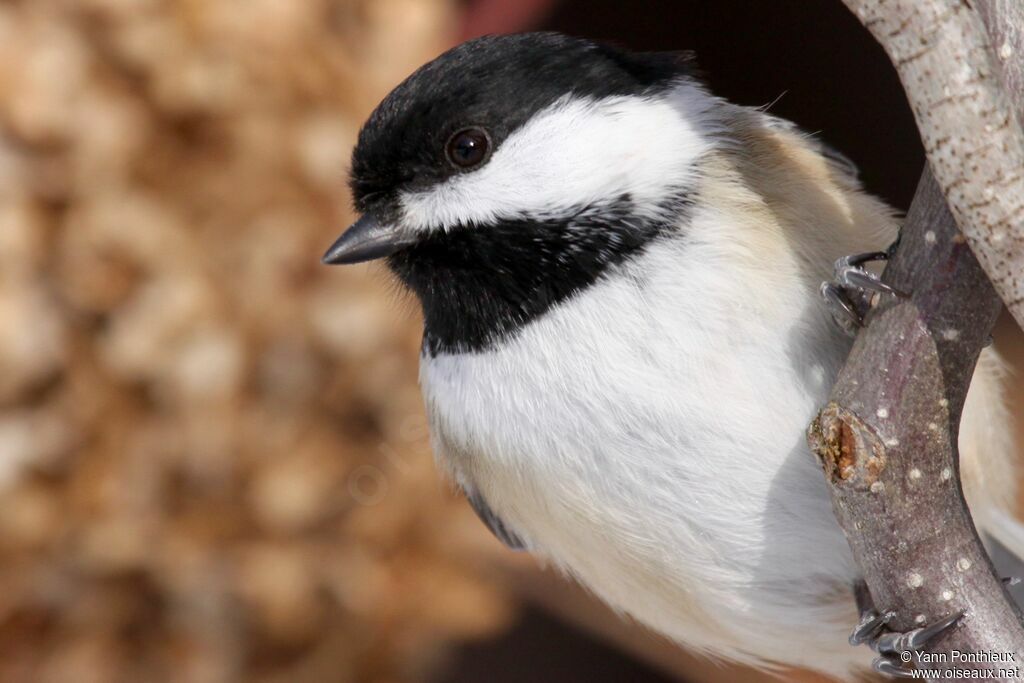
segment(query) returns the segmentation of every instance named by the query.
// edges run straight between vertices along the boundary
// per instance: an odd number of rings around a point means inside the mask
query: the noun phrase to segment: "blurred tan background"
[[[439,478],[432,464],[416,381],[419,330],[415,311],[377,266],[325,269],[318,256],[352,217],[345,182],[349,154],[361,122],[380,98],[413,69],[467,35],[542,25],[596,35],[622,25],[627,9],[576,3],[428,0],[5,0],[0,3],[0,681],[342,682],[597,681],[600,672],[572,675],[597,661],[609,680],[756,680],[752,673],[698,661],[622,623],[521,556],[506,553]],[[898,204],[921,167],[912,128],[903,177],[889,178],[889,164],[867,162],[866,177]],[[635,663],[530,608],[522,621],[522,605],[539,605],[647,662]],[[552,667],[543,650],[564,642],[579,654]],[[677,37],[672,47],[693,47],[688,40],[733,41],[704,34]],[[662,5],[648,3],[658,30],[672,19]],[[1007,326],[999,346],[1014,353],[1021,343]],[[643,25],[620,38],[643,47]],[[813,114],[823,106],[812,98],[795,103]]]

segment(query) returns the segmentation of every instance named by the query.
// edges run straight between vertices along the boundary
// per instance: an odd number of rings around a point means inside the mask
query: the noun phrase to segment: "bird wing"
[[[772,128],[789,131],[802,136],[820,154],[828,160],[834,167],[854,180],[859,180],[860,176],[859,168],[849,157],[825,142],[817,135],[811,135],[804,132],[794,123],[767,113],[767,111],[761,111],[762,115],[767,126]]]

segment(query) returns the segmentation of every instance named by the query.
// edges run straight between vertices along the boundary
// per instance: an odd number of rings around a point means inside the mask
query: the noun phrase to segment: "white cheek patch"
[[[541,112],[502,142],[487,164],[476,171],[454,177],[426,191],[402,194],[401,203],[407,227],[418,230],[447,229],[457,225],[493,223],[501,219],[528,217],[557,217],[628,194],[637,206],[657,207],[670,192],[686,185],[694,175],[694,162],[712,146],[710,112],[715,100],[696,85],[684,82],[669,92],[652,96],[624,96],[598,100],[565,98]]]

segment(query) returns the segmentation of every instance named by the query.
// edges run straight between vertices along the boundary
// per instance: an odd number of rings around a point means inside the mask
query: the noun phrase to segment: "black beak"
[[[323,264],[352,264],[380,258],[391,255],[415,243],[416,239],[410,232],[395,224],[384,224],[369,214],[366,214],[349,227],[331,246],[322,258]]]

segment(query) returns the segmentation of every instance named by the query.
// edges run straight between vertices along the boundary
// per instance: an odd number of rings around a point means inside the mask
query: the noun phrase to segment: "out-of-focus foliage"
[[[0,4],[0,681],[421,681],[448,639],[489,633],[508,618],[505,597],[473,570],[481,528],[457,499],[446,494],[432,466],[415,379],[419,329],[407,306],[397,305],[385,278],[364,268],[327,269],[317,259],[350,218],[345,169],[360,121],[393,84],[444,46],[454,10],[443,0],[9,0]]]

